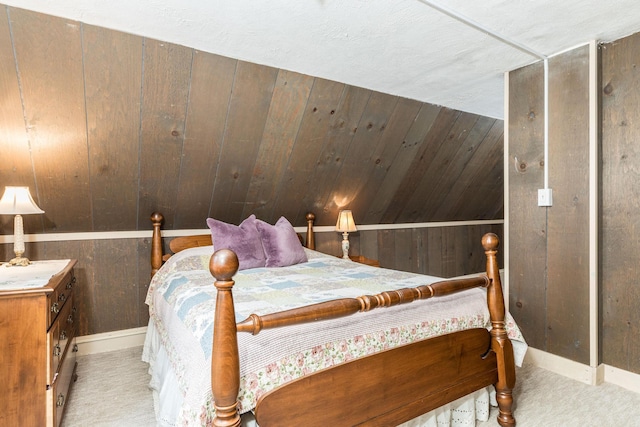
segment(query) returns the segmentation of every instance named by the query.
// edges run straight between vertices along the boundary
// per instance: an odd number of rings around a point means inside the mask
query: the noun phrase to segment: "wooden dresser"
[[[76,352],[75,338],[77,329],[77,318],[74,297],[75,278],[74,273],[75,260],[59,261],[34,261],[32,265],[25,267],[0,267],[0,378],[4,391],[0,403],[0,426],[39,426],[55,427],[60,425],[72,380],[75,380]]]

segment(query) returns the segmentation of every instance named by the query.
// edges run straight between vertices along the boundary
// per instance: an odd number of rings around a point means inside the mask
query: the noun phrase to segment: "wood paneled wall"
[[[590,364],[589,303],[590,276],[589,259],[589,170],[589,47],[585,46],[549,59],[549,184],[553,191],[553,206],[548,208],[537,206],[537,190],[544,187],[544,75],[542,62],[517,70],[509,74],[509,165],[509,212],[510,248],[509,269],[510,309],[529,344],[534,347],[585,364]]]
[[[502,218],[503,187],[501,162],[503,125],[501,121],[256,64],[249,63],[163,42],[5,6],[0,21],[0,86],[4,94],[1,107],[0,149],[9,160],[0,165],[0,185],[28,185],[45,215],[25,217],[28,233],[149,229],[149,214],[155,210],[164,213],[166,229],[204,228],[207,216],[238,224],[251,213],[273,223],[283,214],[295,225],[303,226],[305,212],[316,211],[317,225],[333,225],[339,208],[351,208],[361,224],[454,220]],[[10,227],[10,218],[3,218],[4,230]]]
[[[73,240],[32,243],[26,243],[26,255],[31,259],[63,259],[74,258],[78,260],[75,270],[77,281],[75,293],[75,302],[78,309],[78,335],[87,335],[146,326],[148,322],[148,307],[144,302],[150,280],[150,239]],[[9,244],[0,245],[0,257],[8,260],[13,253],[13,246]]]
[[[502,241],[503,235],[503,225],[481,225],[446,227],[413,228],[390,230],[367,230],[349,234],[350,246],[350,254],[362,255],[380,262],[381,267],[441,277],[452,277],[486,271],[486,258],[481,243],[482,237],[485,233],[494,232]],[[341,257],[341,238],[336,239],[334,233],[316,233],[316,246],[319,251]],[[503,252],[501,246],[498,250],[499,267],[503,269]]]
[[[601,51],[602,58],[601,77],[602,123],[601,254],[601,288],[600,356],[603,363],[640,374],[640,289],[637,284],[640,273],[640,161],[640,88],[640,33],[612,43],[603,44]]]
[[[554,206],[548,209],[535,206],[535,190],[542,185],[542,65],[537,64],[510,73],[509,160],[513,167],[509,169],[510,289],[510,308],[530,345],[585,364],[590,364],[588,350],[590,343],[589,324],[595,316],[588,304],[598,303],[597,325],[598,329],[597,362],[640,374],[639,290],[637,284],[640,253],[640,180],[637,166],[640,162],[640,71],[636,68],[640,60],[640,33],[611,43],[601,44],[599,51],[599,82],[595,93],[600,109],[596,125],[600,140],[597,184],[598,230],[590,229],[589,194],[588,110],[589,106],[588,70],[588,47],[580,48],[554,58],[550,63],[550,185],[553,189]],[[589,237],[598,240],[598,301],[589,301],[589,260]]]
[[[166,229],[203,229],[208,216],[237,224],[251,213],[272,224],[283,214],[296,226],[304,226],[306,211],[316,212],[316,225],[334,225],[339,208],[351,208],[359,224],[495,219],[503,216],[503,122],[498,120],[196,50],[190,48],[6,6],[0,6],[0,32],[0,185],[27,185],[45,214],[24,216],[26,234],[73,232],[151,230],[149,215],[156,210],[164,213]],[[143,301],[148,281],[148,245],[145,239],[37,243],[26,245],[30,259],[76,257],[82,281],[81,335],[146,325],[146,310]],[[470,246],[454,248],[463,255],[453,254],[450,242],[469,241],[463,237],[433,236],[447,245],[444,253],[431,246],[432,231],[416,233],[405,232],[363,233],[386,266],[431,265],[435,274],[462,274],[473,264]],[[0,215],[0,233],[12,234],[12,217]],[[10,245],[2,245],[5,259],[11,256]],[[337,244],[341,236],[330,234]]]

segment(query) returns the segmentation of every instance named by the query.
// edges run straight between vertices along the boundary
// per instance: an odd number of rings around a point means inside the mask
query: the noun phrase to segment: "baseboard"
[[[147,327],[136,328],[116,331],[76,337],[76,343],[78,347],[78,356],[119,350],[143,345],[146,333]]]
[[[544,351],[529,347],[526,354],[524,364],[532,364],[563,376],[591,385],[598,385],[604,382],[616,385],[634,392],[640,393],[640,375],[605,364],[601,364],[595,368],[588,365],[582,364]]]
[[[524,361],[525,364],[532,364],[547,370],[584,383],[595,385],[597,384],[596,377],[597,370],[589,366],[537,349],[530,347],[527,350]]]
[[[635,392],[640,394],[640,375],[611,366],[607,365],[602,365],[604,368],[604,378],[607,383],[610,383]]]

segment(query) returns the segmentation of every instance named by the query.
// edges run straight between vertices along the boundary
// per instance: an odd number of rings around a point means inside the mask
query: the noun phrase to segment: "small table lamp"
[[[336,225],[336,231],[344,233],[343,234],[342,246],[343,256],[344,259],[349,259],[348,253],[349,247],[348,233],[357,231],[356,227],[351,210],[343,210],[339,212],[339,213]]]
[[[0,214],[10,214],[15,215],[14,222],[14,250],[16,257],[9,262],[10,265],[28,266],[30,262],[27,258],[22,256],[25,250],[22,214],[41,214],[45,212],[39,208],[31,197],[28,187],[22,187],[6,186],[4,194],[0,200]]]

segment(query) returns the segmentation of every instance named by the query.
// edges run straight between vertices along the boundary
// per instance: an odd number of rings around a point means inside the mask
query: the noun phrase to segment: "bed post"
[[[209,266],[211,274],[216,278],[215,285],[217,289],[213,339],[213,348],[211,362],[211,382],[215,413],[213,423],[214,427],[236,427],[240,425],[240,418],[237,408],[237,400],[239,389],[240,374],[237,335],[233,298],[231,290],[234,284],[233,277],[237,272],[239,264],[236,254],[228,249],[221,249],[212,255]]]
[[[155,211],[151,216],[151,220],[153,225],[153,230],[151,248],[151,276],[152,278],[162,265],[162,247],[161,226],[163,219],[163,215]]]
[[[308,249],[315,250],[315,240],[313,230],[313,224],[315,219],[315,215],[310,212],[306,214],[307,225],[306,238],[306,246]]]
[[[498,237],[492,233],[486,233],[481,240],[487,259],[487,275],[490,280],[487,289],[487,298],[492,326],[491,331],[491,348],[496,353],[498,368],[498,381],[495,385],[497,402],[499,407],[498,422],[501,426],[515,426],[515,420],[513,416],[512,407],[513,402],[512,391],[515,384],[515,367],[512,344],[508,337],[505,325],[505,306],[496,254],[499,243]]]

